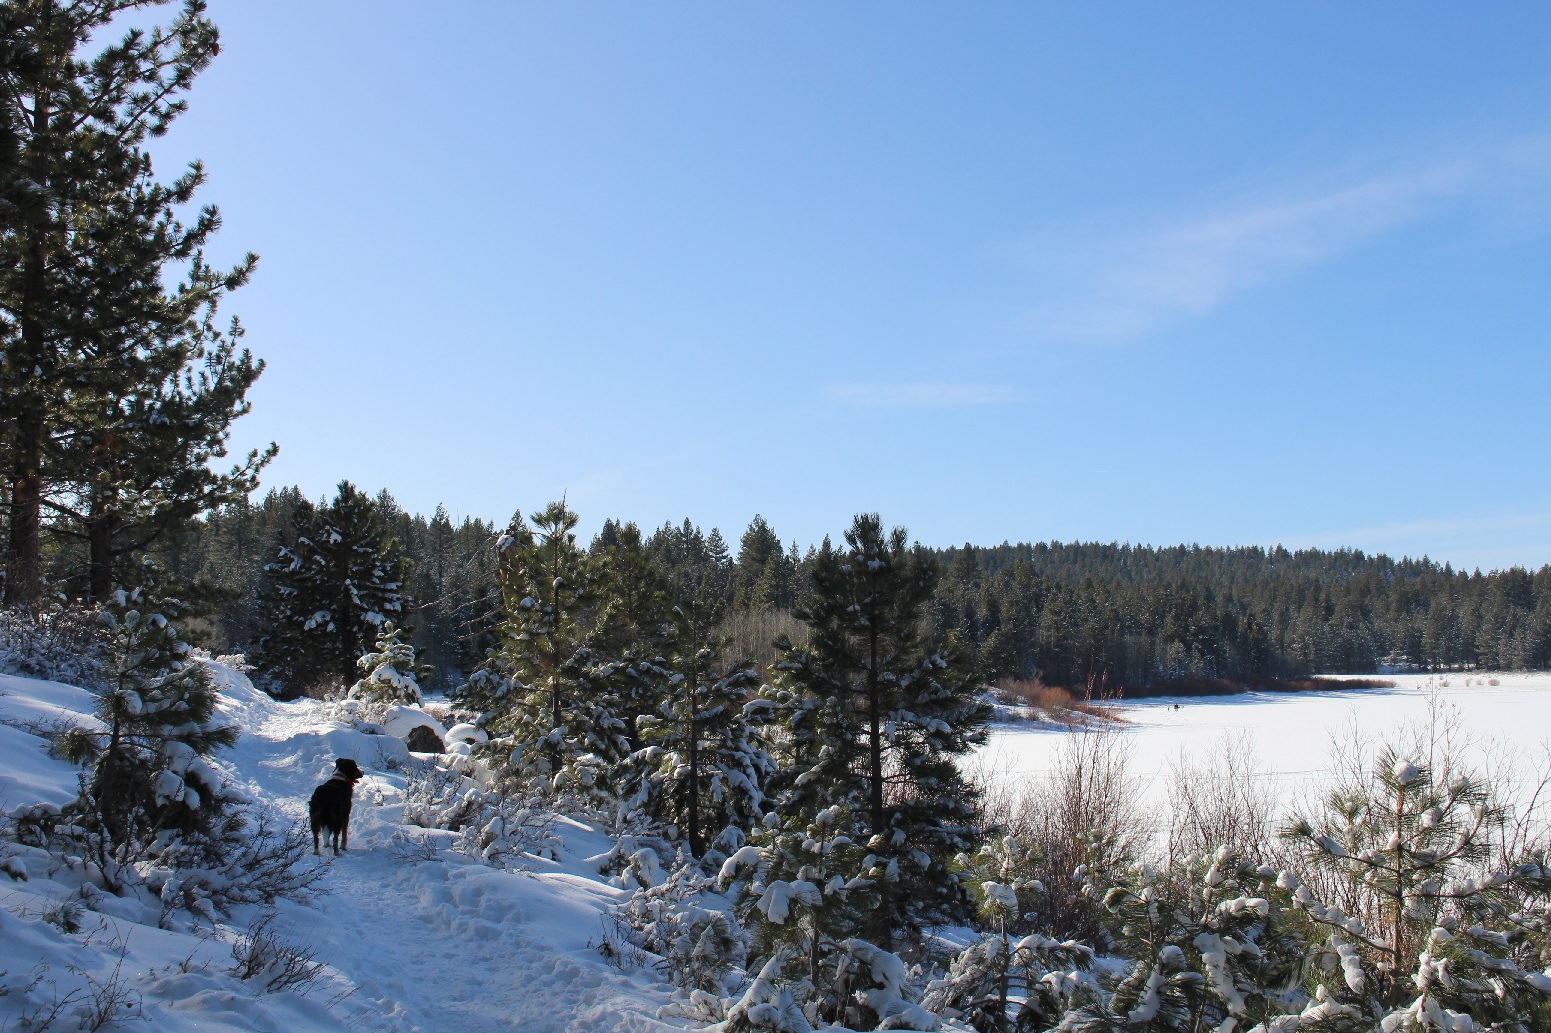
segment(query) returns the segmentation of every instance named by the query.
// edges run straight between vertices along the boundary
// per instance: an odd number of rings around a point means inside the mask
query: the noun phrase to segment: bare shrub
[[[316,951],[283,939],[274,932],[271,926],[276,916],[272,913],[262,916],[245,930],[230,947],[234,964],[229,973],[242,980],[259,982],[265,992],[274,993],[288,991],[302,993],[318,984],[324,974],[324,966],[315,960]]]
[[[113,968],[106,978],[99,980],[89,973],[72,967],[70,971],[81,979],[85,985],[82,994],[82,1002],[73,1013],[78,1029],[92,1033],[114,1023],[134,1017],[142,1008],[142,995],[130,986],[123,970],[127,946],[121,946]]]
[[[408,865],[433,862],[441,859],[441,849],[434,835],[429,832],[412,833],[401,832],[395,834],[389,843],[389,849],[395,863]]]
[[[1119,872],[1135,860],[1150,846],[1152,817],[1137,805],[1138,788],[1128,771],[1131,749],[1121,733],[1111,730],[1077,730],[1063,736],[1050,771],[1025,783],[1005,827],[1021,841],[1040,845],[1041,856],[1036,872],[1046,891],[1017,925],[1020,932],[1037,930],[1059,938],[1078,938],[1095,944],[1103,940],[1103,928],[1097,917],[1099,903],[1083,895],[1081,886],[1106,872]]]
[[[174,911],[186,911],[214,922],[218,916],[243,903],[270,906],[281,896],[305,902],[327,872],[327,866],[312,862],[310,834],[301,822],[286,823],[284,818],[266,808],[255,808],[256,817],[220,843],[220,863],[212,863],[211,844],[191,844],[168,852],[159,859],[161,866],[153,885],[162,900],[161,926],[169,927]]]
[[[1243,732],[1224,737],[1207,760],[1199,762],[1182,753],[1169,763],[1169,822],[1165,850],[1170,861],[1182,861],[1193,854],[1211,853],[1223,846],[1258,864],[1272,861],[1277,795],[1263,768],[1259,765],[1252,738]]]
[[[1025,709],[1040,719],[1075,727],[1126,722],[1115,705],[1120,699],[1119,693],[1109,693],[1100,685],[1096,694],[1091,685],[1079,701],[1068,688],[1046,684],[1038,675],[1033,680],[1004,677],[996,683],[994,695],[1004,704]]]

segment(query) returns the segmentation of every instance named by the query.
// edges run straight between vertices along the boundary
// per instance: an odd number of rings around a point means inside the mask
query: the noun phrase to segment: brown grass
[[[1345,689],[1394,687],[1394,681],[1377,678],[1333,678],[1313,676],[1287,679],[1264,677],[1254,677],[1238,680],[1223,678],[1187,678],[1149,684],[1125,686],[1118,694],[1128,699],[1154,698],[1164,696],[1215,696],[1234,695],[1251,691],[1277,692],[1336,691]]]
[[[1120,716],[1109,700],[1078,700],[1066,688],[1045,684],[1039,677],[1032,680],[1002,678],[996,683],[997,696],[1008,705],[1028,708],[1040,712],[1047,719],[1076,724],[1107,723],[1124,723],[1126,719]]]

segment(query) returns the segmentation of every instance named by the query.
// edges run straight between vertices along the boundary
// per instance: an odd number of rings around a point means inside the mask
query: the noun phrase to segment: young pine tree
[[[559,788],[577,781],[585,787],[606,789],[617,765],[630,751],[624,722],[617,714],[618,667],[595,648],[606,637],[599,618],[606,602],[599,592],[601,577],[597,560],[577,546],[574,530],[579,518],[560,501],[531,516],[532,528],[518,515],[497,542],[502,613],[496,632],[499,645],[462,695],[465,701],[486,711],[485,726],[508,745],[506,777],[523,782],[544,782]]]
[[[357,662],[363,676],[348,690],[347,698],[378,707],[400,704],[418,706],[421,702],[421,693],[417,678],[417,669],[414,646],[401,640],[401,632],[392,621],[385,621],[381,627],[373,650],[362,655]]]
[[[1492,845],[1501,841],[1507,814],[1484,783],[1470,772],[1440,770],[1384,747],[1367,784],[1346,784],[1332,791],[1322,817],[1292,821],[1283,835],[1300,847],[1309,870],[1307,882],[1288,872],[1280,879],[1312,924],[1313,997],[1304,1013],[1334,1029],[1451,1030],[1474,1028],[1523,1030],[1551,1028],[1551,978],[1544,970],[1551,959],[1551,869],[1540,855],[1512,859],[1495,855]]]
[[[96,836],[99,866],[110,883],[117,884],[117,870],[169,836],[210,838],[225,806],[219,775],[205,758],[214,750],[236,743],[237,728],[217,722],[216,695],[203,666],[189,659],[189,649],[167,617],[138,592],[117,591],[103,602],[98,615],[105,631],[107,684],[96,712],[104,727],[93,744],[94,761],[81,803]],[[166,600],[163,606],[176,614],[177,600]]]
[[[644,746],[631,757],[640,779],[636,803],[659,822],[676,827],[684,836],[694,857],[705,857],[709,841],[721,837],[723,847],[738,848],[763,815],[763,786],[775,766],[758,733],[767,705],[754,696],[760,684],[759,671],[747,661],[724,662],[710,622],[689,605],[675,611],[674,640],[660,671],[666,690],[657,711],[640,721]]]
[[[826,546],[813,560],[809,604],[796,613],[812,630],[808,647],[787,649],[774,681],[773,702],[783,730],[778,810],[798,821],[809,820],[817,808],[842,803],[857,823],[851,832],[865,839],[888,873],[883,905],[875,912],[872,933],[880,947],[891,948],[894,936],[923,919],[950,915],[965,904],[957,883],[947,873],[948,859],[975,846],[974,791],[957,769],[956,760],[984,741],[989,713],[971,673],[956,664],[947,645],[922,638],[924,612],[937,581],[937,566],[920,550],[907,549],[904,528],[885,533],[876,514],[862,514],[845,534],[846,550]]]
[[[1043,866],[1038,850],[1010,835],[985,842],[974,856],[960,855],[954,864],[975,902],[984,936],[957,956],[946,975],[929,986],[921,1004],[930,1010],[968,1023],[979,1033],[1009,1033],[1048,1028],[1056,1024],[1083,987],[1080,974],[1093,965],[1093,949],[1072,941],[1056,941],[1038,933],[1018,937],[1011,930],[1046,890],[1036,875]]]

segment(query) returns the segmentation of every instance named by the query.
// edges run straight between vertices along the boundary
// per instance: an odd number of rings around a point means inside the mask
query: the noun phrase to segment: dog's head
[[[337,758],[335,764],[336,774],[341,775],[348,779],[353,783],[364,777],[364,773],[352,758]]]

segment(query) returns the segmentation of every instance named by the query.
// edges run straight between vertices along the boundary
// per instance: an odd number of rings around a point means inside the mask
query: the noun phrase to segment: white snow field
[[[1170,771],[1182,761],[1193,766],[1222,754],[1227,743],[1240,738],[1248,745],[1254,769],[1243,774],[1272,782],[1277,799],[1288,802],[1329,782],[1333,775],[1332,743],[1350,740],[1354,731],[1375,747],[1389,740],[1398,745],[1403,732],[1431,721],[1454,722],[1472,742],[1465,755],[1480,763],[1517,759],[1524,784],[1532,786],[1532,775],[1545,761],[1551,737],[1551,674],[1454,673],[1380,675],[1395,687],[1293,693],[1257,692],[1215,697],[1167,697],[1119,703],[1118,712],[1125,720],[1116,734],[1130,754],[1128,769],[1146,806],[1165,808]],[[1006,722],[994,725],[990,742],[981,750],[976,762],[994,779],[1021,780],[1043,776],[1051,770],[1065,730],[1047,725]]]
[[[235,749],[217,754],[226,775],[262,805],[302,820],[310,791],[330,774],[335,756],[353,756],[369,774],[357,787],[348,852],[336,860],[307,858],[327,868],[309,903],[282,901],[271,928],[283,939],[311,949],[327,967],[324,981],[304,993],[270,993],[233,975],[232,942],[259,916],[256,908],[241,909],[218,924],[185,919],[183,932],[158,929],[155,907],[86,890],[90,901],[74,934],[58,928],[61,901],[81,898],[85,878],[40,850],[0,840],[0,908],[0,1031],[35,1029],[55,1009],[54,1029],[96,1028],[87,1012],[110,996],[102,988],[119,987],[123,1028],[149,1023],[157,1031],[257,1030],[290,1033],[329,1031],[591,1033],[647,1033],[678,1028],[652,1018],[671,990],[650,971],[623,972],[609,965],[594,946],[603,938],[604,907],[622,897],[584,858],[604,853],[611,844],[603,834],[574,821],[557,829],[566,844],[558,863],[532,857],[530,873],[497,870],[443,849],[432,860],[406,858],[400,819],[405,776],[384,759],[405,755],[401,740],[364,734],[327,719],[318,701],[275,702],[232,669],[211,664],[222,694],[221,710],[243,733]],[[51,682],[0,675],[0,815],[38,803],[61,804],[75,796],[79,769],[49,757],[38,731],[61,720],[88,721],[95,699],[84,690]]]

